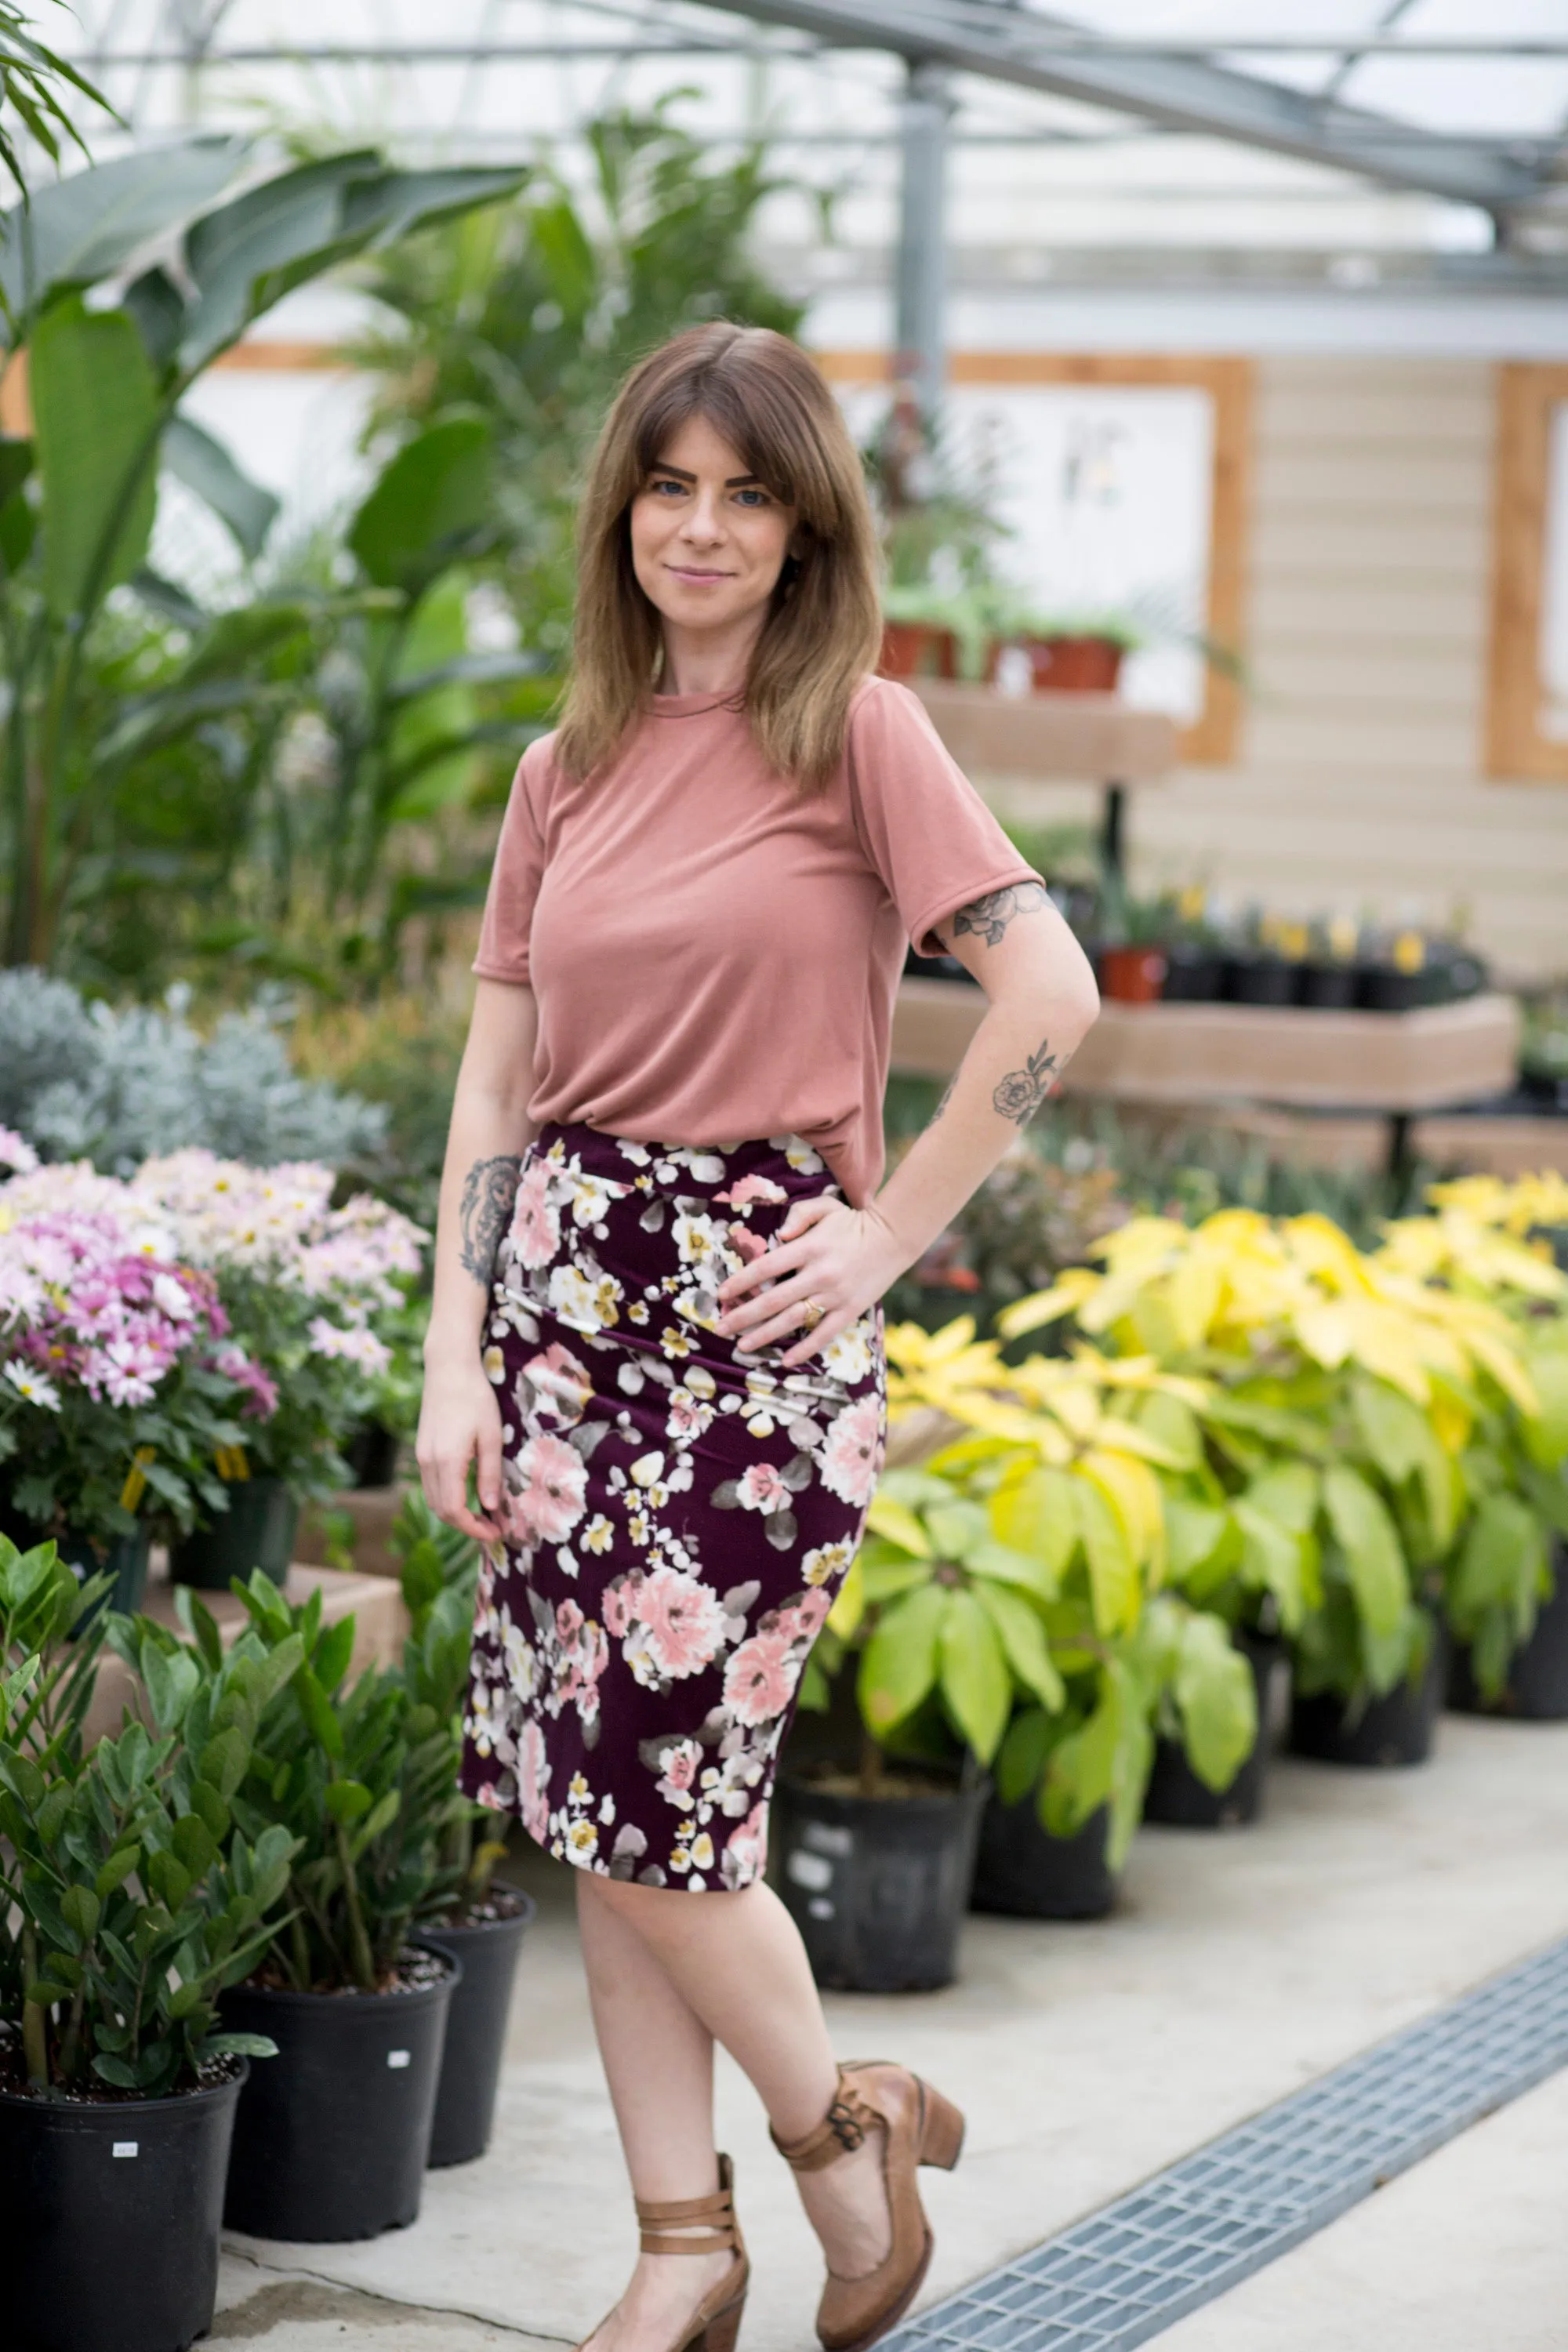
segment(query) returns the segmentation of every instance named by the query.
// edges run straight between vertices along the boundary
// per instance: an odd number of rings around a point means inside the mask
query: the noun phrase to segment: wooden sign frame
[[[1551,418],[1554,406],[1568,402],[1568,364],[1510,362],[1499,369],[1497,387],[1491,601],[1485,740],[1485,773],[1494,780],[1568,782],[1568,742],[1543,734],[1540,722],[1546,685],[1541,670],[1540,643],[1546,580]]]
[[[1180,386],[1207,391],[1215,407],[1208,602],[1204,629],[1211,641],[1244,656],[1244,640],[1254,367],[1250,360],[1228,355],[1082,354],[968,351],[951,354],[948,373],[953,383],[1004,386],[1076,383],[1114,386]],[[1210,667],[1206,668],[1205,704],[1197,719],[1180,731],[1180,755],[1185,763],[1207,766],[1229,765],[1237,759],[1243,692],[1238,681]],[[890,380],[892,362],[886,351],[819,351],[814,355],[831,383],[874,383]]]

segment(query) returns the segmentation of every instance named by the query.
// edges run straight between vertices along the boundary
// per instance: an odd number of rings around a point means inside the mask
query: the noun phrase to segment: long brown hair
[[[569,774],[585,776],[613,754],[653,691],[662,651],[659,614],[635,579],[628,510],[678,429],[694,415],[703,416],[742,458],[749,472],[796,513],[793,541],[744,681],[744,705],[755,740],[772,768],[811,790],[823,788],[843,756],[850,702],[859,683],[875,666],[880,637],[875,530],[862,472],[837,403],[816,366],[797,344],[775,331],[717,322],[687,330],[640,362],[623,383],[595,447],[578,515],[578,578],[572,672],[556,750]]]

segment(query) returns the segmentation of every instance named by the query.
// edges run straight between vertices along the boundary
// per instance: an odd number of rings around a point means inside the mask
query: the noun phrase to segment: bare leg
[[[661,2202],[707,2195],[719,2186],[712,2123],[712,2037],[679,1993],[660,1962],[615,1906],[595,1898],[603,1882],[584,1873],[579,1879],[579,1924],[595,2029],[634,2192],[646,2201]],[[667,2352],[708,2289],[727,2273],[732,2257],[723,2251],[709,2256],[640,2253],[631,2283],[616,2309],[590,2340],[595,2352]]]
[[[596,1876],[583,1879],[580,1906],[592,1984],[600,1944],[600,1913],[611,1913],[665,1979],[666,1997],[728,2050],[755,2086],[781,2139],[800,2138],[820,2122],[837,2091],[837,2068],[815,1984],[796,1927],[772,1890],[758,1883],[740,1892],[697,1895],[630,1885]],[[799,2192],[832,2270],[847,2278],[870,2272],[885,2256],[890,2242],[879,2134],[817,2174],[796,2175]],[[679,2187],[645,2187],[633,2147],[668,2138],[660,2091],[647,2062],[653,2029],[641,2012],[643,1977],[626,1970],[623,1996],[633,2011],[626,2027],[600,2039],[619,2119],[635,2110],[631,2134],[621,2121],[635,2187],[641,2195],[698,2195],[712,2186],[711,2169],[700,2179],[687,2171]],[[681,2268],[699,2269],[694,2259],[681,2257]],[[600,1993],[595,1983],[595,2019],[600,2017]],[[624,2065],[628,2080],[618,2085],[615,2078]],[[703,2096],[710,2096],[710,2075],[704,2077]]]

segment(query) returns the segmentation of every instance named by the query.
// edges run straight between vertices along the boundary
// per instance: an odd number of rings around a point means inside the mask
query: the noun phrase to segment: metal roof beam
[[[1178,129],[1261,148],[1507,215],[1541,194],[1545,175],[1497,143],[1439,134],[1327,98],[1199,60],[1094,46],[1091,33],[1068,20],[996,0],[705,0],[731,13],[809,33],[828,44],[879,47],[902,57],[1072,99]]]

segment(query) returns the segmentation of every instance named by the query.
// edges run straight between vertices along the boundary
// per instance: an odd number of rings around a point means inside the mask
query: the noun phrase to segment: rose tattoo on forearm
[[[521,1170],[519,1155],[500,1155],[474,1162],[465,1178],[459,1204],[460,1263],[475,1280],[487,1288],[491,1281],[498,1245],[510,1218]]]
[[[1059,1071],[1059,1057],[1048,1052],[1048,1040],[1043,1040],[1040,1048],[1029,1056],[1024,1067],[1005,1073],[992,1093],[993,1106],[998,1115],[1023,1129],[1047,1098]]]

